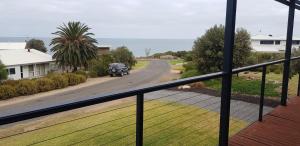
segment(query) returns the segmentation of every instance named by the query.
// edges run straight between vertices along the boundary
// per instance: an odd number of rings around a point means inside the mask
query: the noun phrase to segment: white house
[[[260,52],[281,52],[285,51],[286,43],[286,37],[277,37],[270,35],[256,35],[251,37],[251,43],[253,50],[253,51]],[[300,38],[298,37],[294,37],[293,40],[292,48],[299,48],[300,44]]]
[[[29,78],[35,78],[40,77],[45,75],[49,72],[50,68],[50,63],[53,62],[52,57],[51,55],[44,53],[34,49],[25,49],[25,47],[26,43],[0,43],[0,59],[5,66],[6,66],[8,74],[8,78],[11,79],[15,80]]]

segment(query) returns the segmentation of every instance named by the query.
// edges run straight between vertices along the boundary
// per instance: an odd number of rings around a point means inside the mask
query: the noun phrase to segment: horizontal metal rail
[[[129,97],[156,91],[167,89],[179,86],[206,80],[219,78],[223,76],[225,74],[222,72],[215,72],[217,73],[213,73],[190,78],[177,80],[164,83],[152,86],[133,89],[125,91],[121,91],[116,93],[112,93],[101,96],[96,96],[86,100],[70,103],[51,107],[32,111],[7,116],[3,117],[0,117],[0,125],[3,125],[17,122],[26,120],[40,117],[57,113],[63,112],[80,108],[98,104]],[[233,73],[237,73],[241,72],[255,69],[267,66],[283,63],[285,62],[285,59],[280,59],[282,60],[278,60],[249,66],[233,69]],[[300,56],[296,57],[294,57],[289,60],[296,60],[300,59]]]

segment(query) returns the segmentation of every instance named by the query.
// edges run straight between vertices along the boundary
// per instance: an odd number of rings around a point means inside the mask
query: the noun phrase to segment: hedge
[[[16,97],[18,95],[15,87],[8,85],[4,85],[0,86],[0,99],[3,100],[8,99],[14,97]]]
[[[20,95],[31,95],[37,93],[38,93],[37,85],[36,81],[32,80],[21,80],[16,86],[16,90],[19,96]]]
[[[68,85],[71,86],[72,86],[82,83],[86,81],[86,77],[82,75],[71,73],[67,73],[69,74],[64,74],[64,75],[68,81]]]
[[[47,77],[52,80],[54,85],[54,89],[59,89],[64,88],[68,86],[68,79],[64,76],[60,74],[51,74]]]
[[[51,74],[47,75],[46,77],[35,79],[18,80],[14,81],[15,80],[9,80],[5,81],[0,84],[0,100],[3,100],[18,96],[32,95],[32,94],[49,91],[56,89],[59,89],[64,88],[68,86],[72,86],[85,82],[87,79],[86,74],[83,74],[83,72],[75,72],[77,73]]]
[[[54,82],[53,80],[46,78],[39,78],[41,79],[37,79],[36,81],[38,92],[44,92],[48,91],[53,90],[55,89]]]

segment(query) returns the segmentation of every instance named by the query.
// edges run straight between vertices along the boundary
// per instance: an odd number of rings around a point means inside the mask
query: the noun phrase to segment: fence
[[[135,89],[123,92],[110,94],[105,96],[95,98],[88,100],[63,105],[34,111],[9,116],[0,118],[0,125],[4,125],[57,113],[77,109],[84,107],[110,102],[117,100],[124,99],[129,101],[116,108],[109,108],[104,111],[73,119],[51,124],[50,126],[44,126],[34,129],[0,137],[0,141],[8,138],[15,137],[18,141],[18,136],[34,132],[56,126],[56,130],[61,128],[65,133],[48,137],[47,136],[43,139],[38,138],[28,145],[34,145],[41,144],[55,140],[61,140],[69,135],[83,132],[84,138],[69,145],[81,144],[96,138],[102,137],[111,139],[102,144],[103,145],[126,143],[140,145],[142,146],[145,138],[147,145],[153,143],[157,143],[155,136],[160,132],[159,144],[166,144],[171,141],[167,138],[180,136],[177,141],[187,143],[182,133],[186,136],[197,138],[198,128],[207,129],[198,142],[190,139],[194,145],[208,140],[213,137],[209,144],[214,143],[219,129],[219,124],[215,123],[220,120],[220,128],[225,122],[219,117],[220,103],[221,98],[212,98],[200,97],[196,93],[175,91],[170,93],[164,90],[171,88],[196,82],[219,78],[225,75],[223,72],[219,72],[201,76],[185,79],[178,80],[144,88]],[[255,69],[262,68],[261,93],[260,98],[258,119],[262,120],[264,101],[264,94],[266,79],[266,70],[268,66],[285,63],[286,59],[280,60],[240,68],[232,70],[232,74],[238,73]],[[70,131],[62,125],[67,123],[73,126],[87,121],[92,117],[98,117],[103,120],[95,121],[83,128],[75,129]],[[240,129],[239,126],[243,125],[240,121],[235,118],[228,117],[233,127],[229,130],[234,134]],[[244,111],[239,119],[247,120],[257,112],[253,110],[252,112],[248,111]],[[244,108],[241,103],[237,103],[232,109],[238,109],[230,111],[232,116],[238,113]],[[150,94],[154,94],[158,91],[163,91],[167,93],[159,96],[155,95],[143,96]],[[112,119],[110,118],[117,113],[122,116]],[[200,110],[192,105],[197,105],[206,110]],[[200,127],[194,128],[195,123],[201,123]],[[291,61],[300,59],[300,57],[295,57],[290,59]],[[121,131],[121,136],[114,136]],[[187,103],[188,105],[183,105],[177,103]],[[135,102],[131,97],[136,96]],[[186,124],[183,127],[179,124]],[[218,111],[213,113],[209,111]],[[118,124],[119,122],[124,124]],[[146,127],[144,126],[146,122]]]
[[[8,116],[0,118],[0,125],[5,126],[5,125],[53,114],[69,111],[102,103],[106,103],[124,99],[132,100],[132,96],[136,97],[135,103],[130,102],[125,106],[119,107],[90,115],[52,124],[51,126],[47,126],[3,136],[0,139],[5,141],[5,139],[13,137],[18,141],[18,136],[43,129],[55,126],[61,127],[55,130],[61,130],[66,133],[59,135],[46,135],[44,139],[40,141],[39,136],[35,136],[36,141],[27,145],[35,145],[54,140],[62,140],[60,138],[86,130],[84,134],[80,134],[81,139],[67,144],[74,145],[87,141],[96,137],[103,136],[101,142],[106,141],[101,145],[108,145],[126,139],[130,141],[128,145],[136,144],[138,146],[143,145],[147,139],[147,145],[159,140],[164,140],[169,137],[173,137],[194,125],[197,121],[205,119],[210,120],[198,128],[209,127],[205,132],[207,132],[206,136],[200,138],[194,135],[190,141],[194,142],[190,145],[196,145],[203,140],[209,140],[209,134],[214,134],[219,133],[219,145],[228,145],[228,140],[230,133],[230,123],[239,123],[239,121],[230,117],[229,115],[239,111],[230,111],[231,103],[231,93],[232,75],[237,73],[254,69],[262,68],[262,74],[261,89],[258,119],[261,121],[264,107],[264,95],[266,79],[266,70],[268,66],[278,64],[284,64],[281,104],[286,106],[289,73],[290,69],[290,61],[296,60],[300,59],[300,57],[295,57],[291,58],[291,51],[293,31],[294,17],[295,9],[300,9],[300,1],[296,0],[275,0],[289,6],[289,15],[288,28],[285,59],[234,69],[232,69],[232,50],[234,42],[235,22],[237,0],[227,0],[227,6],[225,32],[224,57],[224,62],[223,71],[190,78],[173,81],[157,85],[115,93],[82,101],[62,105]],[[177,93],[151,99],[145,97],[146,94],[196,82],[204,81],[217,78],[222,78],[222,83],[221,98],[206,103],[207,98],[197,98],[197,100],[190,100],[197,96],[190,93],[177,100],[169,97],[181,94]],[[177,105],[178,102],[189,102],[191,105],[207,103],[201,107],[215,107],[209,110],[219,110],[220,114],[213,114],[206,110],[198,111],[192,107]],[[95,121],[89,126],[77,129],[76,128],[76,122],[82,120],[99,115],[103,116],[101,121]],[[163,111],[167,111],[156,116],[157,111],[152,111],[161,108],[166,108],[166,105],[175,105],[171,108]],[[191,136],[191,133],[200,132],[191,130],[184,134],[185,136],[180,135],[177,139],[179,143],[186,136]],[[74,121],[75,123],[72,127],[75,128],[71,131],[60,126]],[[167,131],[163,138],[148,140],[147,137],[155,137],[158,133],[162,133]],[[108,114],[114,111],[122,112],[116,118],[110,119],[111,115]],[[178,128],[176,124],[184,124],[193,119],[194,121],[188,125]],[[167,126],[162,123],[172,123],[175,119],[181,119],[182,121]],[[157,99],[168,98],[168,102],[157,102]],[[113,133],[119,135],[112,138],[106,136]],[[161,143],[166,145],[171,141],[166,140]],[[99,132],[95,129],[98,127],[104,125]],[[221,122],[212,127],[210,126],[217,121]],[[163,117],[158,120],[152,120],[158,117]],[[177,131],[171,131],[176,127]],[[118,121],[122,124],[113,123]],[[299,84],[298,86],[298,96],[299,94]],[[203,117],[198,120],[197,117]],[[167,114],[172,117],[165,116]],[[218,103],[218,106],[213,106]],[[214,136],[213,140],[217,139]],[[185,116],[183,120],[182,116]],[[158,129],[152,129],[158,127]]]

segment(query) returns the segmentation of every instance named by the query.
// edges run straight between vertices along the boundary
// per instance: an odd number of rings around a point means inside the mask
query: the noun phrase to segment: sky
[[[204,34],[206,30],[216,24],[224,24],[225,18],[226,0],[0,0],[0,37],[52,37],[52,33],[56,31],[58,26],[69,21],[80,21],[88,25],[97,38],[180,38],[193,39]],[[281,36],[286,34],[288,7],[281,4],[273,0],[238,0],[237,15],[237,27],[242,27],[247,29],[252,35],[259,34],[271,34]],[[300,20],[299,13],[296,11],[294,36],[300,36],[300,27],[299,29]]]

